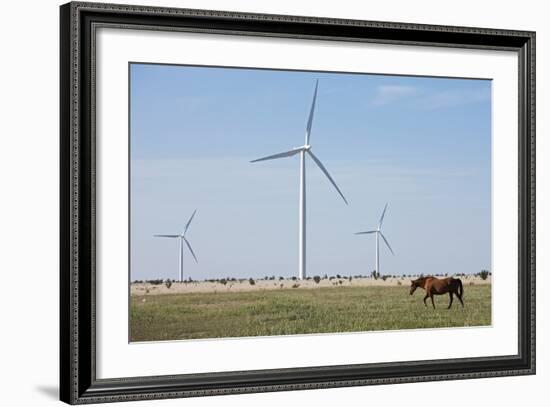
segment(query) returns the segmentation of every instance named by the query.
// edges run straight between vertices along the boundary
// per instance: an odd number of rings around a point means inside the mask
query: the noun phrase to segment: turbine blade
[[[376,233],[377,231],[375,230],[370,231],[358,232],[354,233],[357,235],[368,234]]]
[[[346,204],[348,204],[347,200],[346,199],[333,179],[330,175],[326,168],[323,165],[319,159],[315,156],[311,150],[306,150],[309,154],[311,157],[323,172],[336,189]]]
[[[385,214],[388,204],[387,202],[386,204],[383,211],[379,222],[378,229],[380,229],[384,218]]]
[[[198,263],[197,257],[196,256],[190,244],[186,238],[184,236],[183,239],[184,240],[192,255],[196,262]]]
[[[178,235],[154,235],[154,237],[158,237],[173,238],[177,238],[180,236]]]
[[[293,156],[297,154],[303,149],[299,148],[296,148],[298,149],[293,149],[285,152],[273,155],[268,156],[254,160],[250,162],[253,163],[261,161],[275,159]]]
[[[193,213],[187,223],[184,230],[183,234],[185,234],[187,231],[196,213],[196,208]]]
[[[307,124],[306,131],[305,145],[308,145],[309,143],[312,125],[313,118],[314,114],[316,101],[318,86],[318,79],[316,82],[314,94],[309,116]]]
[[[379,232],[381,237],[382,237],[384,241],[388,247],[392,254],[393,255],[395,255],[389,243],[385,237],[382,233],[383,232]]]

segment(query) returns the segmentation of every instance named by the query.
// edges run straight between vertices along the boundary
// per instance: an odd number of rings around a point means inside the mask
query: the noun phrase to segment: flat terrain
[[[465,308],[463,309],[456,297],[451,310],[446,309],[449,299],[448,295],[435,296],[436,309],[423,307],[422,299],[425,291],[419,289],[413,296],[409,295],[408,280],[387,281],[383,283],[369,279],[371,284],[355,280],[340,283],[327,280],[323,280],[318,284],[312,281],[298,282],[290,280],[280,281],[262,280],[251,286],[248,281],[236,282],[234,286],[243,286],[241,290],[219,283],[177,283],[168,288],[164,285],[132,284],[131,291],[130,323],[131,341],[171,340],[186,339],[280,335],[421,328],[484,326],[491,324],[491,280],[463,279]],[[260,283],[267,283],[263,289]]]

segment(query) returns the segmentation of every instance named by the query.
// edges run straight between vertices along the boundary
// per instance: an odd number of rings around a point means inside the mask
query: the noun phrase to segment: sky
[[[178,240],[157,238],[153,234],[180,234],[195,208],[197,213],[186,235],[197,256],[197,264],[186,249],[183,261],[184,277],[196,280],[231,277],[240,278],[287,277],[298,276],[299,156],[250,164],[250,160],[302,146],[316,79],[319,87],[310,141],[313,151],[324,164],[350,204],[346,205],[329,181],[310,158],[306,164],[307,194],[307,275],[369,275],[375,267],[375,235],[354,235],[358,231],[375,229],[385,204],[389,203],[382,228],[396,255],[382,245],[380,249],[380,273],[389,275],[474,273],[491,268],[491,80],[333,73],[143,64],[130,65],[130,279],[179,279]]]

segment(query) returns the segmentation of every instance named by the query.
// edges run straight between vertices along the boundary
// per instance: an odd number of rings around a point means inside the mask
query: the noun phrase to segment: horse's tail
[[[463,285],[461,279],[457,278],[458,286],[459,296],[462,297],[463,295]]]

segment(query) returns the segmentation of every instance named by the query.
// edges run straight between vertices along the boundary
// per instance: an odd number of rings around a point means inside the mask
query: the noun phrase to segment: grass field
[[[425,308],[422,302],[424,291],[419,289],[412,297],[408,292],[408,287],[331,287],[305,290],[287,289],[265,291],[171,294],[161,295],[131,296],[130,316],[130,341],[140,341],[280,335],[420,328],[482,326],[491,324],[491,284],[475,286],[464,286],[464,310],[456,298],[451,309],[447,310],[449,295],[435,296],[436,309]]]

